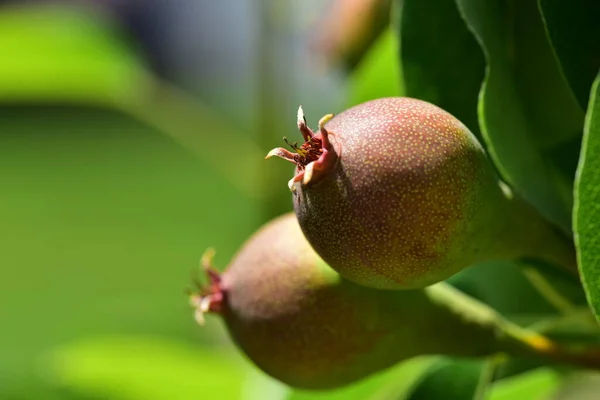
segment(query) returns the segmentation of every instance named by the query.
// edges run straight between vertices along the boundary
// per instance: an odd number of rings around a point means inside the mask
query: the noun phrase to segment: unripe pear
[[[325,116],[319,123],[319,130],[315,133],[308,127],[301,108],[298,114],[298,125],[305,142],[301,145],[291,143],[292,151],[281,148],[273,149],[267,157],[278,156],[296,164],[295,177],[288,183],[293,195],[294,209],[302,229],[311,245],[328,264],[346,278],[363,285],[385,289],[404,289],[421,288],[446,279],[472,264],[503,259],[536,258],[576,270],[573,250],[534,210],[499,180],[481,145],[467,127],[449,113],[432,104],[412,98],[383,98],[357,105],[335,116]]]
[[[191,296],[191,303],[196,310],[196,319],[203,324],[205,312],[217,313],[222,317],[234,342],[262,371],[291,386],[308,389],[331,389],[349,384],[412,357],[430,354],[440,354],[465,357],[483,357],[500,352],[532,354],[531,347],[547,346],[546,340],[536,335],[523,339],[516,339],[513,328],[485,305],[471,302],[469,298],[444,283],[421,290],[383,291],[361,286],[342,278],[322,260],[307,242],[292,212],[268,223],[249,239],[221,275],[212,268],[209,256],[203,262],[211,283]]]

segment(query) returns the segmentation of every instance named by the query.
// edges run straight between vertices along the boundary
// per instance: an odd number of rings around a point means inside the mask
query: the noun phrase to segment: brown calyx
[[[209,312],[220,313],[222,310],[224,299],[224,292],[221,285],[221,274],[213,267],[212,260],[215,253],[213,249],[207,249],[203,255],[201,261],[201,268],[208,279],[207,286],[194,277],[194,281],[197,291],[190,294],[190,304],[195,310],[194,316],[198,324],[203,325],[205,324],[204,314]]]
[[[319,132],[312,131],[308,126],[305,119],[302,107],[300,106],[298,112],[297,125],[304,139],[304,143],[298,146],[297,142],[291,144],[284,136],[284,141],[290,146],[293,152],[281,147],[273,149],[267,154],[266,159],[276,156],[293,163],[297,166],[294,178],[288,182],[288,187],[293,191],[293,187],[296,182],[300,182],[305,185],[316,182],[318,180],[334,167],[339,157],[339,148],[336,152],[328,137],[334,133],[327,130],[324,126],[334,115],[330,113],[319,120]]]

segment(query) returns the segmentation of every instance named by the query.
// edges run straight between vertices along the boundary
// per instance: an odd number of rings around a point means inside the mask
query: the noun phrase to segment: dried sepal
[[[208,284],[201,283],[196,274],[193,279],[196,287],[195,292],[190,293],[189,303],[195,309],[194,318],[199,325],[205,325],[205,320],[204,315],[209,312],[221,312],[224,295],[221,285],[221,276],[217,269],[213,266],[213,260],[215,253],[214,249],[210,248],[203,253],[200,262],[200,270],[205,274]]]
[[[288,187],[293,193],[295,190],[295,184],[299,182],[305,185],[316,182],[319,178],[332,169],[335,165],[339,156],[339,143],[336,150],[328,137],[334,133],[329,131],[325,128],[325,124],[333,118],[334,114],[327,114],[319,120],[319,131],[316,133],[310,129],[307,125],[302,106],[300,106],[297,115],[297,126],[304,139],[304,143],[299,147],[297,142],[292,143],[284,137],[284,140],[293,151],[290,151],[281,147],[273,149],[267,154],[266,159],[276,156],[296,165],[295,177],[288,182]]]

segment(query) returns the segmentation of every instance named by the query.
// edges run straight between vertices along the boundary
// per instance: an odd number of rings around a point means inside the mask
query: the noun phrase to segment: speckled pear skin
[[[382,98],[358,105],[337,115],[324,125],[339,156],[336,165],[331,171],[308,183],[296,182],[292,189],[294,208],[302,229],[311,245],[329,265],[346,278],[363,285],[385,289],[404,289],[421,288],[446,279],[472,264],[490,260],[537,256],[544,244],[557,243],[562,254],[568,251],[530,207],[502,187],[481,146],[469,129],[453,116],[435,105],[411,98]],[[548,257],[554,262],[564,256]]]
[[[302,234],[294,214],[289,213],[268,223],[252,236],[235,257],[222,276],[221,287],[224,296],[220,311],[232,338],[243,352],[260,368],[273,377],[291,386],[306,389],[331,389],[349,384],[411,357],[427,354],[443,354],[470,357],[484,356],[512,348],[512,344],[503,343],[498,337],[492,314],[482,313],[481,317],[465,317],[448,307],[448,301],[439,297],[441,288],[432,287],[425,290],[403,291],[381,291],[358,285],[344,279],[326,265],[312,249]]]

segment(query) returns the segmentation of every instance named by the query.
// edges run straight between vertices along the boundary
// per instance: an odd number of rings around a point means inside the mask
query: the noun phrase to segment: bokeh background
[[[206,327],[196,326],[185,294],[201,254],[209,245],[217,249],[216,263],[221,269],[248,236],[267,220],[292,208],[286,184],[293,168],[281,161],[263,161],[268,150],[281,144],[282,137],[297,138],[296,109],[302,103],[310,125],[315,126],[320,117],[372,98],[402,94],[397,39],[389,22],[389,0],[144,0],[30,1],[0,1],[0,400],[63,399],[115,399],[119,400],[240,399],[394,399],[432,360],[414,360],[342,391],[321,395],[291,391],[255,369],[231,344],[218,318],[209,316]],[[460,276],[460,286],[505,313],[551,313],[554,309],[541,299],[512,265],[489,265]],[[551,387],[557,379],[551,370],[535,370],[531,383]],[[495,391],[495,399],[512,398],[511,389]],[[477,373],[479,364],[467,365],[458,373]],[[480,287],[483,275],[491,285]]]

